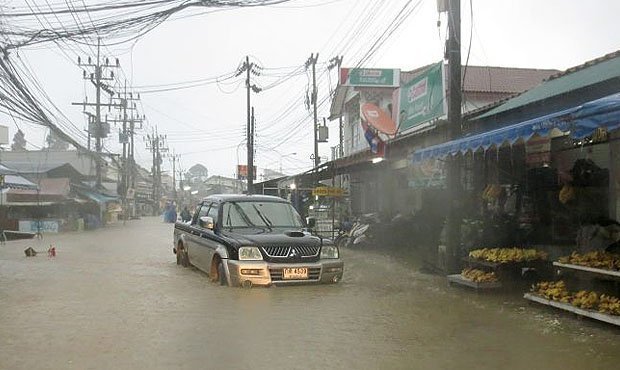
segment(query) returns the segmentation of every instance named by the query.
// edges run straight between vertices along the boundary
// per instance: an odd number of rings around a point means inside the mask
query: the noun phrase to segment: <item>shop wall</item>
[[[620,221],[620,132],[616,131],[610,135],[609,148],[610,168],[610,217],[616,220]]]
[[[356,88],[354,93],[350,93],[345,104],[344,115],[344,128],[343,133],[344,151],[344,155],[347,156],[367,150],[369,145],[364,136],[360,120],[360,107],[367,102],[375,104],[390,114],[391,114],[392,96],[393,88]]]

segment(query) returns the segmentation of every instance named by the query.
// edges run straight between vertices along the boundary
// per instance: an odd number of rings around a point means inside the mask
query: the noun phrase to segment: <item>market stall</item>
[[[617,247],[620,242],[620,224],[611,223],[606,226],[598,225],[586,229],[593,229],[595,233],[588,233],[589,238],[584,237],[580,238],[575,251],[553,262],[556,276],[562,280],[552,282],[540,282],[532,287],[531,292],[524,294],[525,299],[616,325],[620,325],[620,280],[620,254],[617,254]]]
[[[464,267],[461,273],[448,276],[448,283],[453,284],[462,285],[476,288],[477,289],[492,289],[504,286],[518,285],[530,274],[534,272],[538,273],[547,269],[549,264],[546,253],[540,250],[523,248],[483,248],[470,251],[468,256],[463,258]]]

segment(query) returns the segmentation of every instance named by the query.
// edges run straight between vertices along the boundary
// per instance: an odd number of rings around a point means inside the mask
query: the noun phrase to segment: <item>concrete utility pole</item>
[[[253,167],[254,159],[254,146],[255,126],[255,122],[254,107],[251,107],[251,116],[250,135],[248,139],[250,142],[249,146],[250,150],[248,150],[248,177],[253,182],[249,183],[248,189],[250,189],[250,183],[253,187],[254,171],[254,165]],[[249,194],[252,194],[252,191],[248,191]]]
[[[311,102],[313,105],[313,117],[314,145],[314,167],[317,169],[320,163],[320,159],[318,151],[318,127],[317,104],[317,98],[318,92],[316,84],[316,72],[315,68],[319,55],[317,52],[316,57],[313,52],[310,57],[305,64],[306,68],[312,67],[312,77],[313,87],[311,97]]]
[[[129,186],[135,190],[136,186],[137,168],[135,162],[135,138],[136,124],[139,124],[139,128],[142,129],[142,124],[146,117],[144,114],[140,117],[139,115],[134,115],[135,109],[133,110],[131,111],[130,126],[130,140],[129,161],[129,165],[130,169],[129,174]],[[139,93],[136,100],[140,99]],[[130,92],[130,99],[132,96]],[[133,107],[135,108],[135,102]]]
[[[461,109],[462,101],[461,90],[461,33],[460,0],[449,0],[448,17],[449,38],[447,48],[449,71],[448,135],[448,140],[453,140],[461,136],[462,132],[461,125]],[[451,273],[456,269],[458,262],[458,253],[460,245],[461,209],[461,174],[459,157],[455,156],[448,160],[447,186],[449,201],[449,211],[447,221],[447,272]]]
[[[89,116],[89,124],[88,131],[90,136],[95,138],[95,148],[98,155],[96,162],[96,187],[101,187],[102,179],[102,161],[101,157],[102,147],[102,139],[107,137],[109,130],[109,126],[108,122],[102,122],[101,111],[102,106],[110,108],[113,107],[122,107],[117,104],[107,104],[101,103],[101,90],[103,90],[113,97],[114,93],[111,86],[107,85],[104,81],[110,81],[114,80],[114,73],[110,72],[109,77],[104,73],[106,68],[116,68],[120,67],[118,59],[116,59],[116,65],[109,65],[109,59],[105,57],[105,63],[102,64],[101,55],[100,51],[101,47],[100,39],[98,39],[97,52],[96,60],[93,62],[89,56],[86,64],[82,62],[78,56],[78,66],[93,68],[94,72],[89,74],[83,69],[83,78],[90,81],[95,86],[96,92],[96,98],[95,103],[89,103],[86,101],[79,103],[74,102],[72,105],[81,105],[85,114]],[[86,111],[86,106],[95,107],[95,114]]]
[[[177,198],[178,196],[176,185],[176,165],[177,161],[180,161],[180,155],[176,154],[174,152],[169,156],[171,159],[173,167],[172,171],[173,181],[173,196],[177,204],[179,203]],[[182,191],[182,177],[181,180],[181,188],[180,188]]]
[[[342,115],[341,113],[338,118],[339,118],[339,143],[338,158],[344,157],[344,129]],[[343,56],[338,56],[331,59],[328,68],[330,70],[336,67],[339,75],[340,70],[343,59]],[[344,105],[344,99],[343,102]]]
[[[142,123],[143,118],[136,118],[136,113],[137,109],[136,102],[140,100],[139,94],[135,95],[127,89],[126,81],[123,92],[120,92],[112,99],[120,105],[121,116],[116,119],[108,120],[108,122],[115,123],[122,123],[122,131],[119,131],[119,142],[123,145],[121,177],[121,184],[119,194],[126,200],[129,189],[135,189],[135,179],[136,173],[134,157],[134,146],[135,124]],[[131,216],[135,217],[135,198],[131,203]]]
[[[244,64],[240,67],[235,76],[238,76],[244,72],[246,72],[246,81],[247,97],[246,101],[247,105],[247,125],[246,129],[247,145],[247,170],[248,194],[252,193],[254,175],[253,156],[254,147],[253,149],[253,137],[254,133],[252,128],[251,97],[250,91],[257,93],[261,91],[261,89],[255,85],[251,83],[250,74],[259,75],[259,67],[252,62],[251,64],[247,55]]]
[[[162,153],[169,152],[165,142],[167,136],[159,134],[156,127],[152,129],[152,134],[147,135],[147,149],[152,152],[153,160],[152,174],[153,180],[153,192],[154,210],[157,214],[159,210],[158,204],[161,197],[161,173]]]
[[[134,102],[140,98],[134,98],[132,93],[127,91],[127,83],[125,82],[123,92],[119,92],[117,96],[113,97],[113,101],[118,102],[119,108],[121,115],[116,119],[108,119],[109,123],[122,123],[122,130],[119,130],[119,141],[123,146],[121,165],[122,163],[120,193],[124,198],[126,196],[128,188],[130,188],[131,164],[129,160],[131,151],[130,142],[130,130],[127,125],[131,123],[128,113],[129,110],[133,118],[133,112],[137,109]]]

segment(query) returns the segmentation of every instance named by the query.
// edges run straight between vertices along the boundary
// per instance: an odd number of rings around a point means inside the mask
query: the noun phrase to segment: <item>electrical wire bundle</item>
[[[63,4],[53,5],[46,1],[48,5],[48,10],[34,10],[27,0],[27,8],[15,8],[11,11],[3,10],[0,15],[3,21],[1,33],[9,39],[9,43],[3,46],[7,50],[49,42],[68,39],[77,42],[84,42],[95,37],[101,37],[109,40],[108,45],[124,43],[140,38],[174,15],[189,8],[209,8],[210,12],[234,8],[265,6],[283,3],[290,0],[145,0],[137,1],[115,0],[88,4],[84,1],[81,5],[72,4],[68,0]],[[40,17],[49,17],[54,16],[55,21],[50,23],[48,28],[41,29],[34,22]],[[83,26],[70,24],[81,13],[88,14],[91,23]]]

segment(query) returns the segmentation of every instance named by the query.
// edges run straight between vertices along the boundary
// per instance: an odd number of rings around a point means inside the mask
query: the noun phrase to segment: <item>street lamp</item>
[[[279,171],[281,175],[283,172],[282,163],[282,159],[286,157],[291,156],[297,155],[297,153],[296,152],[292,152],[284,155],[280,155],[280,164]]]

